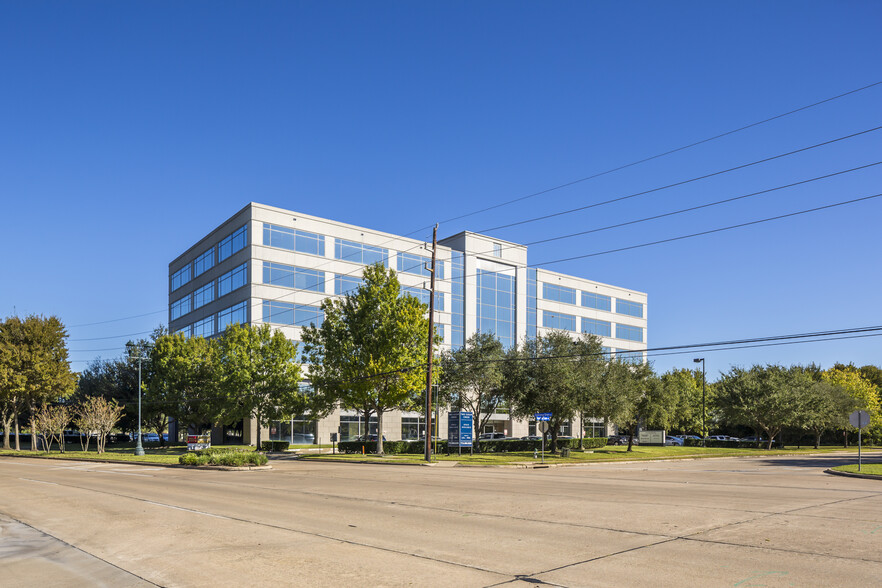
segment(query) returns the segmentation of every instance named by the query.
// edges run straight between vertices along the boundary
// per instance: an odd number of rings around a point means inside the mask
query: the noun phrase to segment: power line
[[[718,139],[809,109],[880,85],[882,81],[878,81],[868,85],[792,110],[695,142],[614,168],[523,196],[512,199],[487,207],[439,221],[443,224],[492,210],[568,187],[663,157]],[[423,227],[413,232],[418,232],[432,227]]]
[[[545,215],[533,217],[518,221],[484,229],[480,229],[478,233],[483,233],[544,220],[618,202],[680,186],[750,167],[838,142],[880,130],[882,125],[869,129],[788,152],[700,176],[631,194]]]

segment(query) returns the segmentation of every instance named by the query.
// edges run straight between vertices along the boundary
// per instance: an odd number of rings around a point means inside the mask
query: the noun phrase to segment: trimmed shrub
[[[423,454],[425,446],[425,441],[406,440],[401,441],[383,441],[384,454]],[[338,443],[338,450],[342,453],[361,453],[363,447],[365,453],[373,454],[376,450],[376,441],[342,441]],[[438,440],[437,445],[437,452],[442,453],[447,451],[447,440]],[[435,444],[433,441],[433,449]]]
[[[708,439],[704,441],[706,447],[717,448],[763,448],[767,447],[768,441],[758,442],[753,441],[727,441]],[[702,441],[694,439],[684,439],[684,446],[693,447],[702,447]],[[777,446],[777,441],[773,442],[773,447]]]
[[[215,448],[185,453],[178,458],[181,465],[197,466],[214,465],[238,467],[267,465],[268,459],[265,454],[246,449],[230,448]]]
[[[541,449],[542,440],[502,439],[496,440],[483,440],[478,442],[481,452],[530,452]],[[422,454],[424,450],[424,441],[384,441],[383,446],[385,454]],[[365,453],[373,454],[376,449],[376,441],[343,441],[338,443],[338,448],[341,453],[361,453],[363,447]],[[584,449],[594,449],[606,446],[608,440],[605,436],[595,438],[584,438],[583,443]],[[579,449],[579,439],[561,439],[557,441],[559,448],[567,447],[573,449]],[[437,445],[437,453],[448,453],[447,440],[438,440]],[[546,444],[546,451],[550,446],[550,438]],[[455,447],[450,447],[451,452],[457,451]]]
[[[291,444],[287,441],[262,441],[261,446],[261,450],[265,452],[278,452],[287,451]]]

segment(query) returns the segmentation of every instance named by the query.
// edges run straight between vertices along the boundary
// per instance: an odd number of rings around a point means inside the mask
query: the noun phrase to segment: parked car
[[[291,444],[315,444],[315,437],[313,433],[293,433]],[[376,441],[376,436],[374,436],[374,441]]]
[[[678,436],[667,436],[665,442],[665,446],[684,446],[684,439]]]
[[[144,432],[142,438],[142,443],[146,443],[150,442],[157,443],[159,442],[159,435],[155,433]],[[137,441],[138,435],[136,432],[134,435],[134,440]]]
[[[521,438],[522,440],[533,441],[540,441],[542,438],[542,436],[534,435],[530,436],[525,436]]]
[[[707,438],[711,440],[724,441],[730,441],[728,442],[736,441],[740,441],[740,438],[733,437],[726,435],[712,435]]]
[[[479,440],[494,440],[507,439],[508,437],[502,432],[494,432],[490,433],[484,433],[479,436]]]
[[[367,442],[377,442],[378,438],[378,434],[371,434],[369,435],[357,437],[356,441]],[[387,440],[384,435],[383,437],[383,441]]]

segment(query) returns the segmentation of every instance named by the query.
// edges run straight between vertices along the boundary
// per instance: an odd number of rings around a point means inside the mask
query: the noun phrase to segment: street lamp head
[[[704,358],[696,358],[692,361],[694,361],[694,363],[699,363],[704,361]]]

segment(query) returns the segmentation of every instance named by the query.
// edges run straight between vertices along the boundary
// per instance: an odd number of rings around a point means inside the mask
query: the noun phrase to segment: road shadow
[[[758,459],[759,464],[777,467],[801,467],[815,469],[826,469],[843,465],[857,464],[858,460],[857,452],[845,454],[802,456],[770,456]],[[861,455],[863,464],[882,464],[882,452],[874,450],[865,452]]]

